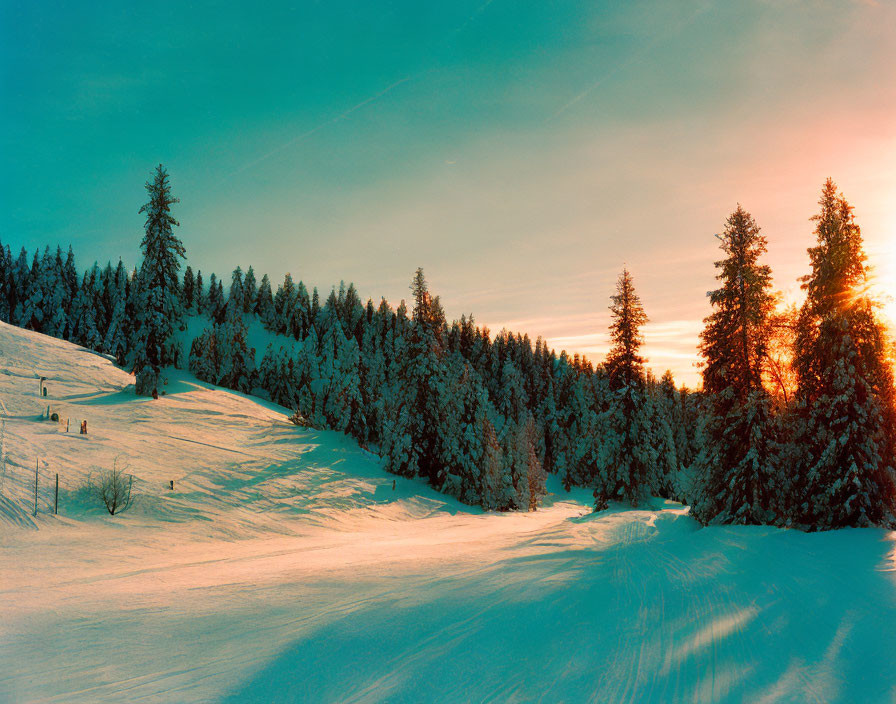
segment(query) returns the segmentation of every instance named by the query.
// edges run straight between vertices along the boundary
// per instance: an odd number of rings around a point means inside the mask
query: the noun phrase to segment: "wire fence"
[[[8,422],[46,422],[55,423],[57,432],[81,435],[88,435],[87,421],[58,416],[49,406],[40,416],[11,416],[4,402],[0,399],[0,506],[0,513],[15,514],[6,517],[16,520],[20,515],[59,514],[66,508],[81,510],[90,502],[95,493],[94,489],[104,471],[98,468],[72,473],[54,465],[51,459],[41,457],[39,453],[20,452],[28,446],[9,432]],[[10,453],[11,446],[16,449],[16,453]]]

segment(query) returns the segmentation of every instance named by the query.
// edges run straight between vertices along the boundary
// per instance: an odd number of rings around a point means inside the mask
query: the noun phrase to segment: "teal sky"
[[[417,266],[422,265],[451,318],[470,311],[494,330],[506,325],[601,360],[606,345],[607,303],[622,265],[630,266],[649,316],[646,351],[657,371],[670,366],[681,380],[694,384],[695,341],[714,281],[715,234],[739,201],[754,214],[768,237],[777,286],[793,296],[794,280],[805,271],[813,211],[823,179],[832,175],[854,204],[882,281],[896,280],[896,3],[805,0],[738,2],[521,2],[508,0],[428,2],[165,3],[125,7],[125,3],[16,3],[0,0],[0,204],[3,240],[12,247],[72,243],[82,268],[96,259],[138,260],[144,182],[157,162],[167,165],[179,203],[176,213],[191,265],[227,276],[237,263],[280,280],[286,271],[323,290],[342,279],[354,281],[363,295],[399,303]]]

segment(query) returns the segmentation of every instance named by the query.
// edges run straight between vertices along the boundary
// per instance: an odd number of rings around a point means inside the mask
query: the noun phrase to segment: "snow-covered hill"
[[[267,702],[390,701],[896,701],[896,660],[891,643],[896,620],[896,536],[881,530],[852,530],[821,534],[739,527],[700,529],[679,504],[590,515],[587,491],[567,495],[554,483],[547,507],[533,514],[484,514],[411,481],[385,474],[378,460],[341,434],[298,429],[286,421],[287,409],[176,374],[158,402],[133,396],[131,377],[102,357],[64,342],[0,324],[0,393],[5,461],[0,483],[0,702],[193,701]],[[116,461],[135,476],[136,505],[110,518],[84,490],[89,478]],[[38,465],[38,514],[33,516],[35,461]],[[56,473],[60,484],[58,517],[52,514]],[[47,377],[48,396],[38,396],[40,376]],[[41,420],[48,407],[61,421]],[[81,420],[88,420],[88,435],[77,433]]]

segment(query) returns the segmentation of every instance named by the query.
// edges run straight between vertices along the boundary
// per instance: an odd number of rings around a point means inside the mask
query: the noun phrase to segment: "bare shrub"
[[[96,478],[89,481],[90,493],[104,505],[110,515],[123,512],[131,506],[133,496],[132,492],[133,476],[125,471],[130,467],[125,462],[121,468],[117,457],[113,463],[113,468],[99,472]]]

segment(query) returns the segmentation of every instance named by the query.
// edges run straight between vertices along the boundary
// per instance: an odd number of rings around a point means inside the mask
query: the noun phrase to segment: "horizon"
[[[628,265],[647,312],[645,355],[657,376],[671,368],[679,384],[699,386],[696,346],[720,254],[714,237],[739,202],[754,215],[769,243],[766,261],[787,301],[799,297],[798,277],[807,272],[813,216],[824,179],[831,176],[853,205],[879,282],[896,279],[896,224],[889,212],[896,186],[896,49],[889,40],[896,22],[896,8],[875,2],[752,3],[735,9],[701,1],[660,8],[642,2],[622,9],[571,1],[555,7],[481,0],[436,7],[335,5],[291,8],[284,4],[251,13],[228,7],[211,17],[204,6],[143,8],[83,7],[44,17],[37,8],[3,5],[1,122],[9,167],[0,178],[0,203],[9,218],[2,238],[14,249],[72,244],[81,271],[95,260],[138,264],[145,182],[159,161],[169,168],[189,264],[228,281],[235,266],[252,267],[278,285],[286,271],[323,291],[353,281],[363,299],[406,300],[413,270],[422,265],[450,320],[471,313],[494,333],[505,327],[600,363],[607,348],[610,298],[619,270]],[[166,25],[165,36],[140,35],[152,20]]]

